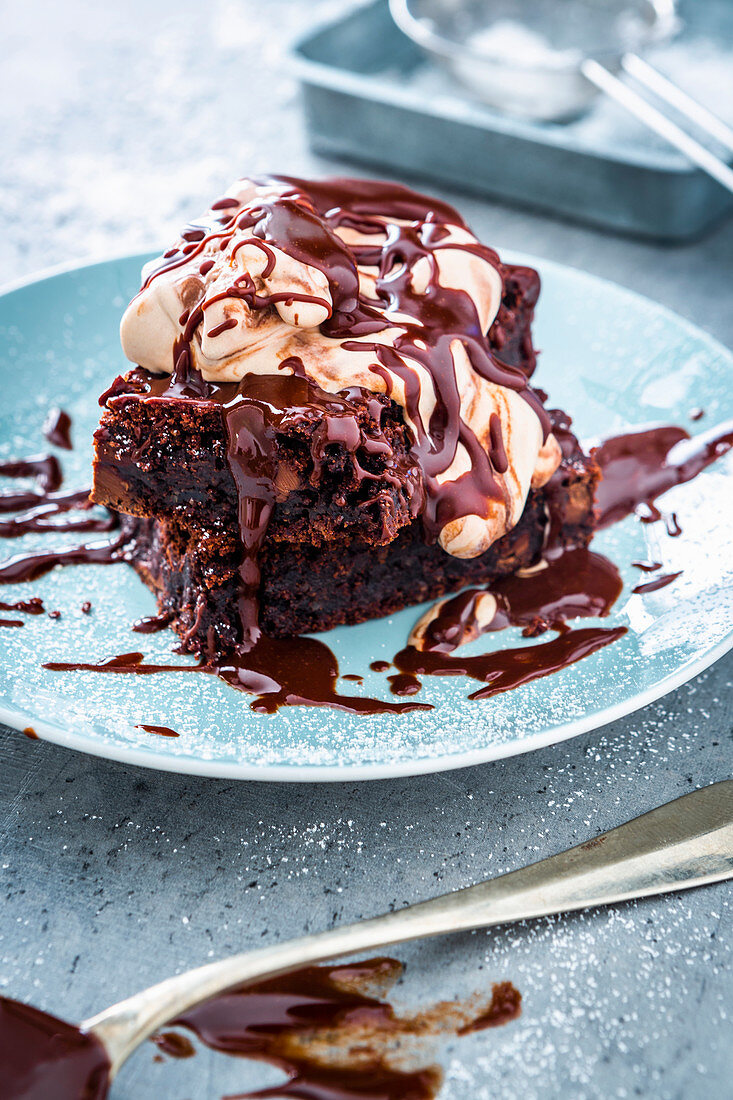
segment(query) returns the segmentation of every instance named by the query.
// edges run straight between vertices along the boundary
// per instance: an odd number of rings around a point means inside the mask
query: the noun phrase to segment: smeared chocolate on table
[[[397,1068],[392,1061],[396,1047],[414,1063],[419,1055],[419,1048],[412,1054],[410,1047],[430,1038],[460,1036],[507,1023],[521,1014],[521,995],[509,982],[495,983],[489,1003],[447,1003],[399,1017],[374,987],[390,988],[401,972],[401,965],[392,959],[373,959],[353,964],[331,967],[312,967],[225,993],[186,1013],[172,1024],[192,1032],[204,1045],[219,1052],[264,1061],[281,1069],[287,1078],[280,1085],[235,1094],[243,1100],[274,1096],[307,1098],[311,1100],[433,1100],[442,1084],[442,1070],[433,1064],[411,1069]],[[196,1049],[181,1031],[166,1031],[153,1038],[157,1048],[172,1058],[190,1058]]]
[[[197,1052],[182,1028],[195,1035],[200,1043],[221,1053],[266,1062],[282,1071],[286,1078],[281,1085],[236,1094],[243,1100],[274,1096],[307,1098],[311,1100],[434,1100],[442,1083],[442,1071],[436,1064],[419,1065],[426,1060],[419,1043],[460,1036],[509,1023],[521,1014],[521,995],[509,981],[494,984],[489,1002],[474,995],[467,1003],[446,1002],[399,1017],[383,997],[401,975],[401,963],[389,958],[375,958],[351,964],[303,968],[277,978],[237,987],[189,1010],[151,1038],[158,1050],[169,1058],[188,1059]],[[102,1046],[92,1034],[20,1002],[0,996],[0,1095],[6,1100],[102,1100],[109,1090],[109,1062]],[[418,1068],[400,1068],[394,1064],[396,1052],[403,1063],[406,1055]]]

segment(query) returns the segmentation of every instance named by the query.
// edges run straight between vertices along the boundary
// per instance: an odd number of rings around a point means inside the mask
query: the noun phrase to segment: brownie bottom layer
[[[336,626],[380,617],[470,584],[487,583],[538,561],[548,532],[548,506],[552,513],[555,540],[585,546],[592,536],[594,472],[590,469],[560,470],[550,491],[531,492],[521,519],[514,529],[477,559],[462,560],[424,542],[420,521],[412,522],[389,546],[377,547],[360,542],[316,546],[268,539],[261,558],[260,622],[264,632],[274,637],[326,630]],[[148,586],[157,593],[160,611],[171,614],[184,651],[213,655],[240,641],[237,559],[224,543],[200,533],[194,536],[179,527],[159,520],[130,518],[123,520],[131,536],[128,559]]]

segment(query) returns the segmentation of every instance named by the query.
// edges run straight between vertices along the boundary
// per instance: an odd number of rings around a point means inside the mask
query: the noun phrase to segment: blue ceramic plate
[[[633,517],[601,534],[593,545],[619,565],[626,587],[606,625],[625,625],[629,632],[619,641],[559,673],[482,702],[466,699],[477,683],[460,678],[427,677],[420,699],[435,704],[432,711],[362,717],[324,708],[289,707],[272,716],[254,714],[247,697],[209,676],[123,676],[43,671],[43,660],[96,660],[141,648],[149,659],[170,662],[174,637],[169,631],[149,636],[130,633],[130,622],[155,611],[154,599],[128,566],[80,566],[56,570],[33,583],[2,587],[4,600],[41,596],[47,608],[61,610],[61,619],[30,615],[22,629],[0,629],[0,721],[69,747],[134,764],[212,776],[291,781],[350,780],[414,774],[469,765],[541,747],[597,727],[649,703],[700,672],[733,645],[733,511],[723,503],[732,499],[733,453],[692,482],[669,492],[663,504],[677,513],[683,534],[670,539],[661,523],[642,525]],[[673,422],[696,430],[733,415],[733,356],[705,334],[654,303],[578,271],[528,257],[510,257],[539,267],[544,285],[536,323],[537,343],[544,351],[536,380],[551,393],[551,403],[570,409],[583,439],[650,422]],[[98,418],[97,396],[125,365],[118,343],[119,316],[138,284],[141,255],[67,270],[16,287],[0,298],[0,459],[46,450],[40,427],[50,406],[59,404],[72,415],[75,450],[59,452],[68,489],[89,484],[92,433]],[[342,682],[341,691],[389,697],[385,677],[368,671],[370,660],[391,658],[422,611],[414,607],[390,618],[330,632],[326,640],[338,657],[341,672],[364,674],[364,685]],[[647,596],[630,594],[641,575],[629,563],[645,556],[663,562],[665,572],[683,572],[673,584]],[[474,642],[475,649],[522,645],[515,629]],[[43,544],[39,535],[2,543],[2,555]],[[168,740],[137,728],[141,723],[173,727],[181,736]],[[700,425],[690,423],[690,412],[700,406],[706,413]],[[89,615],[80,610],[85,599],[94,605]]]

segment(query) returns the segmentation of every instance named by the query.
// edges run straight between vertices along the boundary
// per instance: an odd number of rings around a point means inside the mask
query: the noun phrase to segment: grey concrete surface
[[[553,748],[468,771],[374,784],[292,788],[207,781],[147,772],[83,757],[0,728],[0,990],[73,1019],[83,1017],[144,985],[217,956],[354,919],[464,885],[550,854],[731,771],[731,657],[669,696],[629,718]],[[3,212],[0,263],[3,281],[63,261],[158,241],[233,176],[251,170],[329,171],[346,167],[312,158],[283,50],[292,35],[343,6],[335,2],[140,0],[109,6],[87,1],[6,0],[2,7],[4,59],[0,74],[0,200]],[[524,1013],[517,1023],[450,1043],[439,1053],[446,1071],[445,1099],[464,1098],[727,1098],[731,1092],[731,893],[724,884],[691,893],[399,949],[407,970],[395,1000],[412,1005],[487,989],[492,981],[510,978],[524,994]],[[673,250],[617,238],[453,194],[470,220],[491,243],[527,250],[601,274],[661,301],[729,343],[733,342],[731,291],[732,222],[699,244]],[[155,1065],[149,1048],[137,1054],[114,1087],[113,1100],[213,1098],[277,1079],[275,1073],[203,1055],[181,1066]]]

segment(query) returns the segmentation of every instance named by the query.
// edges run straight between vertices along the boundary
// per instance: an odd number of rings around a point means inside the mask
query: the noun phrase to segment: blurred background
[[[236,176],[256,171],[323,174],[368,171],[416,181],[456,200],[474,226],[492,245],[519,248],[595,271],[662,300],[730,342],[733,333],[725,304],[733,245],[730,195],[619,106],[601,96],[568,121],[539,123],[487,107],[475,90],[395,27],[386,0],[355,4],[345,0],[209,0],[129,0],[112,6],[87,0],[3,0],[4,61],[0,75],[0,126],[5,154],[0,161],[3,231],[0,250],[4,281],[63,261],[158,245]],[[673,34],[647,48],[656,65],[733,123],[733,5],[726,0],[687,0],[675,6]],[[411,5],[430,27],[477,42],[476,21],[507,8],[496,0],[436,0]],[[510,60],[543,59],[541,19],[552,21],[568,5],[534,0],[523,37],[507,24],[525,5],[509,5],[494,42]],[[549,101],[547,88],[519,69],[506,87],[527,90],[540,108]],[[563,43],[564,57],[578,43]]]

